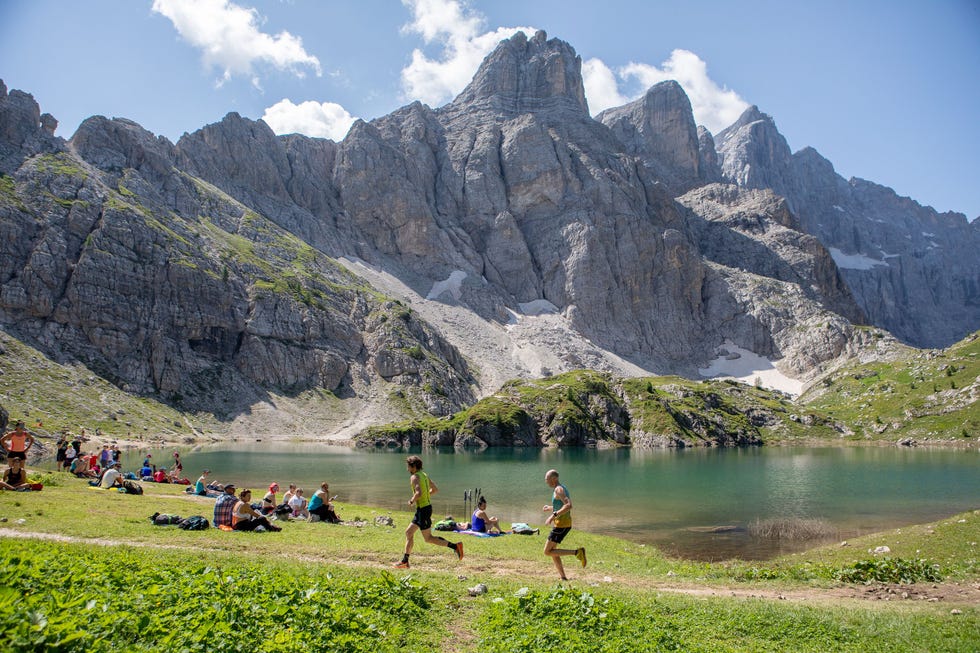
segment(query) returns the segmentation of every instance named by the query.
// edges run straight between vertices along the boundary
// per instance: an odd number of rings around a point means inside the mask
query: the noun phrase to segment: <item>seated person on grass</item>
[[[153,475],[154,471],[150,466],[147,460],[145,460],[138,474],[139,478],[144,481],[151,480]]]
[[[97,478],[95,471],[90,468],[89,463],[89,456],[81,455],[75,458],[70,467],[71,473],[80,478]]]
[[[112,462],[102,476],[99,487],[107,489],[123,487],[123,476],[120,470],[122,464],[118,462]]]
[[[8,459],[8,469],[3,472],[3,479],[0,483],[0,488],[7,490],[17,490],[31,487],[27,481],[27,475],[23,459],[12,457]]]
[[[254,531],[261,527],[265,530],[275,532],[280,532],[282,528],[274,525],[264,516],[251,506],[251,500],[252,496],[250,490],[242,489],[239,495],[239,500],[234,507],[232,515],[232,529],[238,531]]]
[[[213,522],[213,526],[216,528],[232,529],[232,515],[238,499],[235,495],[236,486],[230,483],[224,486],[223,493],[217,498],[214,509]]]
[[[201,476],[199,478],[195,483],[194,494],[201,496],[208,496],[208,477],[210,473],[210,469],[204,469]]]
[[[502,532],[499,526],[499,521],[497,517],[491,517],[486,514],[487,500],[481,495],[478,501],[477,508],[473,513],[471,517],[471,530],[478,532],[495,533],[500,533]]]
[[[301,488],[295,490],[288,502],[289,507],[291,508],[293,517],[309,519],[309,513],[307,509],[307,501],[303,495],[305,491]]]

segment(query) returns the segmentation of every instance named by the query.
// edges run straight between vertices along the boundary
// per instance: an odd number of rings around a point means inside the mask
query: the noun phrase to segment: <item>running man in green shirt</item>
[[[561,557],[573,555],[579,560],[584,568],[587,563],[585,548],[571,549],[560,549],[556,548],[570,531],[572,526],[572,519],[571,515],[572,503],[566,487],[559,482],[559,473],[553,469],[547,472],[545,478],[546,484],[553,489],[552,504],[543,506],[543,511],[551,513],[545,523],[553,526],[545,545],[544,554],[552,558],[561,580],[568,580],[565,573]]]
[[[404,554],[401,562],[396,564],[396,568],[406,569],[410,568],[409,557],[413,548],[415,532],[421,530],[423,538],[426,542],[439,546],[445,546],[454,551],[460,560],[464,557],[462,541],[454,544],[441,537],[431,535],[432,519],[432,507],[430,497],[438,491],[437,487],[422,470],[423,464],[421,458],[413,455],[406,459],[407,468],[411,475],[410,482],[413,494],[408,503],[416,506],[415,516],[412,522],[406,530],[406,541]]]

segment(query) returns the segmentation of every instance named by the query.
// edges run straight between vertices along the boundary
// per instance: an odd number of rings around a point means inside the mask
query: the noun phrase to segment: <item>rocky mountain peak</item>
[[[744,111],[735,123],[718,134],[715,139],[720,159],[722,176],[728,181],[747,188],[770,188],[778,194],[786,196],[791,185],[791,165],[792,153],[785,139],[779,132],[772,118],[753,105]]]
[[[53,135],[57,122],[50,114],[41,115],[40,107],[31,94],[15,89],[9,91],[4,83],[0,79],[0,172],[8,173],[16,169],[23,158],[42,152],[52,152],[61,147],[62,141]]]
[[[149,179],[160,179],[170,174],[175,158],[174,145],[163,136],[157,137],[133,121],[121,118],[108,119],[102,116],[94,116],[85,120],[72,137],[70,145],[82,159],[105,171],[120,172],[127,168],[135,169]]]
[[[538,31],[530,40],[523,32],[519,32],[509,39],[503,40],[493,52],[486,57],[470,84],[454,100],[451,107],[468,110],[484,108],[509,116],[561,108],[588,115],[588,110],[581,70],[581,59],[569,44],[558,39],[548,39],[545,31]]]
[[[675,81],[669,80],[654,85],[640,98],[623,106],[603,111],[595,119],[611,128],[626,146],[629,152],[640,157],[646,166],[654,171],[657,177],[669,182],[678,190],[692,186],[700,177],[699,137],[690,102],[681,85]]]

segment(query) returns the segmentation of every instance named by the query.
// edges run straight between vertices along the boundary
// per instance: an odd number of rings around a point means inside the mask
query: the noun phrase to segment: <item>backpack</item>
[[[180,521],[177,525],[181,530],[205,530],[210,528],[210,523],[204,516],[191,516]]]
[[[437,531],[455,531],[457,524],[452,518],[448,518],[439,521],[434,524],[433,529]]]
[[[122,483],[122,488],[126,494],[143,495],[143,487],[134,481],[130,480],[124,480]]]
[[[151,521],[156,525],[170,525],[177,524],[183,519],[179,516],[173,515],[156,513],[150,517]]]
[[[537,529],[532,529],[528,524],[524,523],[513,523],[511,527],[511,531],[515,534],[530,535],[538,533],[540,531]]]

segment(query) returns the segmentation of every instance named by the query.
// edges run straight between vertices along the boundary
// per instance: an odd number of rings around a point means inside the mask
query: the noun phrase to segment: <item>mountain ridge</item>
[[[581,61],[570,45],[541,33],[508,38],[484,61],[470,85],[452,102],[435,110],[416,102],[369,122],[357,121],[342,142],[273,133],[268,126],[233,113],[172,143],[125,119],[89,118],[64,142],[29,94],[0,87],[0,226],[10,237],[0,245],[0,324],[37,341],[52,356],[96,356],[108,377],[133,390],[170,399],[199,367],[214,377],[195,397],[204,409],[218,394],[234,395],[238,414],[267,389],[320,388],[398,404],[409,395],[401,410],[447,414],[496,389],[506,376],[537,377],[586,366],[619,373],[679,373],[693,378],[729,342],[771,360],[785,373],[807,383],[860,343],[853,326],[866,320],[927,344],[972,331],[980,320],[978,262],[967,254],[980,234],[961,214],[938,214],[877,185],[842,179],[812,147],[793,154],[770,118],[754,107],[716,137],[694,123],[689,101],[675,81],[656,85],[637,101],[590,118],[581,80]],[[379,340],[369,307],[382,306],[386,324],[405,311],[353,276],[338,284],[352,269],[380,282],[384,274],[404,288],[403,309],[429,316],[410,337],[390,331]],[[91,314],[107,313],[125,324],[129,308],[145,315],[133,323],[142,348],[124,347],[133,337]],[[159,316],[161,295],[199,318]],[[120,261],[141,281],[122,288],[112,271]],[[310,324],[345,324],[346,335],[316,336]],[[222,393],[220,380],[230,374],[250,390]],[[348,261],[345,272],[326,272],[340,260]]]

